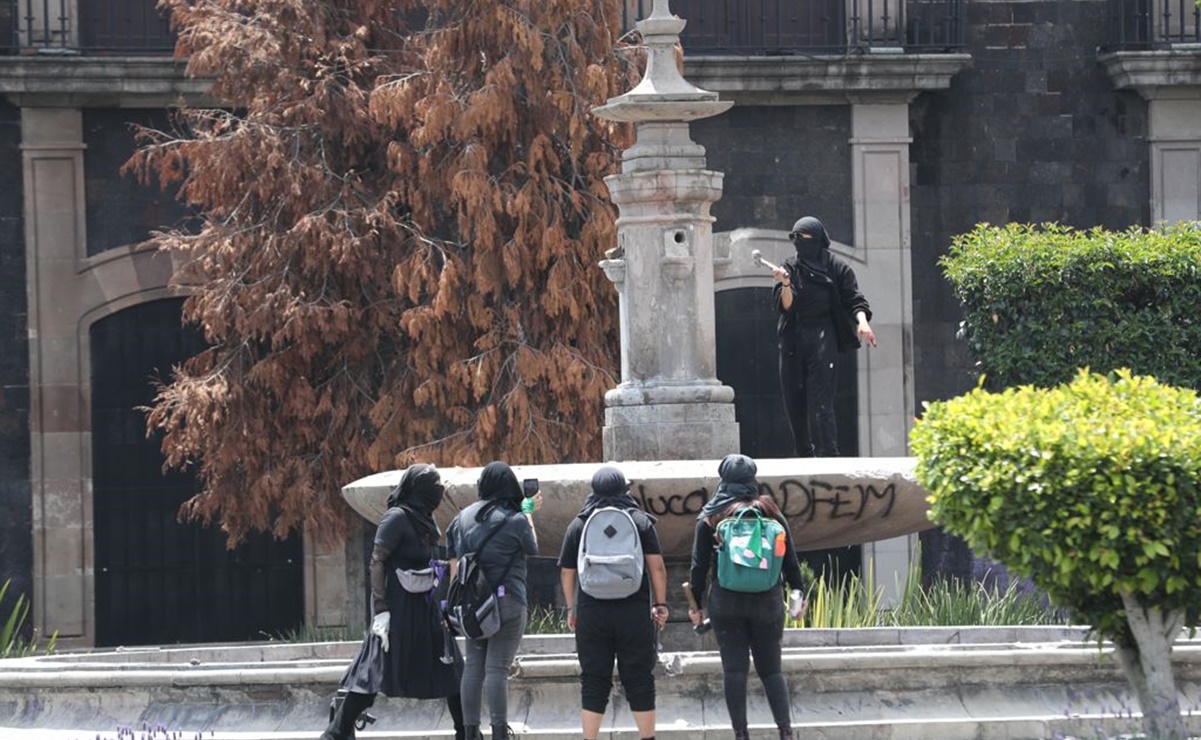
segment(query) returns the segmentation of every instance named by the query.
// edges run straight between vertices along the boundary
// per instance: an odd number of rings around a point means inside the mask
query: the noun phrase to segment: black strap
[[[473,551],[478,558],[478,555],[492,538],[501,530],[508,520],[508,515],[504,519],[495,525],[477,547]]]
[[[503,519],[492,528],[481,543],[475,548],[472,553],[478,561],[479,554],[487,544],[507,523],[512,518],[507,514]],[[502,584],[512,568],[517,556],[520,552],[520,547],[514,551],[498,581]],[[490,581],[488,577],[481,561],[479,564],[481,575],[488,584],[491,592],[495,592],[499,588]]]

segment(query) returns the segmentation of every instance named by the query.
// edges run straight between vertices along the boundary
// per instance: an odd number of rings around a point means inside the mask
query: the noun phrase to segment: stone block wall
[[[834,240],[853,244],[853,221],[849,106],[736,106],[723,115],[692,123],[693,139],[705,147],[709,168],[725,173],[722,199],[713,205],[714,233],[742,228],[789,230],[796,219],[809,214],[821,219]]]
[[[141,242],[149,238],[151,231],[186,223],[188,211],[174,199],[175,188],[171,187],[164,193],[156,184],[143,185],[131,174],[121,174],[121,168],[136,150],[135,135],[137,126],[169,131],[173,125],[170,112],[160,109],[84,108],[82,112],[84,144],[84,166],[88,255],[93,256],[107,250]]]
[[[970,230],[976,223],[1055,222],[1082,228],[1097,226],[1115,229],[1150,223],[1150,189],[1147,104],[1135,92],[1117,91],[1097,60],[1097,49],[1105,43],[1106,4],[1098,0],[999,2],[985,0],[965,3],[967,42],[973,65],[954,77],[949,91],[919,96],[910,107],[914,308],[914,379],[917,402],[952,397],[975,385],[974,363],[963,342],[954,338],[960,318],[959,306],[936,263],[955,235]]]
[[[7,619],[17,594],[31,597],[32,559],[29,410],[29,384],[24,223],[22,215],[23,185],[19,175],[5,178],[0,191],[0,348],[0,447],[0,583],[12,578],[6,602],[0,603],[0,621]],[[0,173],[18,173],[22,171],[20,148],[21,139],[19,110],[0,99]]]

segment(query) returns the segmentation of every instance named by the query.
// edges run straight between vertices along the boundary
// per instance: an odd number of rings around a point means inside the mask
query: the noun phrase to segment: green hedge
[[[951,250],[939,261],[964,308],[962,336],[968,341],[990,388],[997,389],[1025,382],[1045,387],[1069,381],[1080,367],[1104,373],[1123,366],[1173,385],[1201,389],[1201,225],[1192,222],[1158,231],[1080,231],[1055,225],[1036,226],[1015,224],[999,227],[983,224],[953,240]]]
[[[1119,639],[1126,630],[1119,590],[1136,594],[1141,601],[1172,609],[1193,607],[1192,622],[1201,599],[1201,401],[1194,390],[1171,387],[1122,370],[1109,377],[1081,371],[1073,382],[1048,389],[1023,386],[995,393],[980,388],[952,400],[930,404],[910,435],[918,479],[931,493],[930,518],[962,538],[976,551],[987,553],[1049,593],[1055,602],[1071,609],[1075,617],[1106,635]]]

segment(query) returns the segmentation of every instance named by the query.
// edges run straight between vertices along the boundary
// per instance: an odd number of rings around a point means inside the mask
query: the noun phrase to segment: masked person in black
[[[465,738],[460,695],[463,659],[442,618],[435,588],[436,568],[442,571],[444,564],[435,562],[435,546],[442,535],[432,515],[443,499],[444,489],[438,470],[431,464],[416,464],[408,468],[387,500],[388,508],[377,527],[370,567],[371,592],[374,615],[370,634],[341,681],[344,696],[320,740],[353,740],[357,718],[372,705],[376,694],[421,699],[445,698],[458,740]]]
[[[852,267],[829,251],[831,241],[822,223],[812,216],[796,220],[790,235],[797,253],[775,270],[774,302],[779,312],[777,329],[780,353],[780,375],[784,402],[794,440],[795,454],[802,457],[831,457],[839,455],[834,407],[837,354],[858,349],[861,340],[875,348],[876,338],[868,322],[872,315],[868,302],[860,291]]]
[[[748,740],[747,687],[751,659],[765,691],[770,709],[782,740],[792,739],[789,690],[782,669],[781,644],[785,619],[784,595],[779,581],[762,592],[744,592],[726,589],[715,579],[708,589],[708,615],[718,643],[722,667],[724,696],[736,740]],[[798,620],[806,610],[802,576],[787,523],[770,494],[760,494],[756,477],[757,465],[750,457],[732,453],[723,458],[718,469],[721,482],[698,516],[691,562],[690,583],[698,603],[703,603],[718,538],[718,524],[747,507],[754,507],[762,516],[777,520],[783,528],[782,568],[779,573],[790,588],[789,613]],[[689,609],[689,617],[694,625],[701,625],[707,615],[702,610]]]

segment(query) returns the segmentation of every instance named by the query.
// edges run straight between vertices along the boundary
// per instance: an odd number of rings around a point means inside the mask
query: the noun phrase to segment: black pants
[[[836,378],[837,339],[832,324],[800,325],[780,339],[780,376],[783,398],[794,440],[795,454],[800,457],[835,457],[839,455],[834,405]]]
[[[787,683],[782,671],[781,644],[784,622],[783,594],[778,588],[761,594],[746,594],[723,590],[715,584],[708,599],[708,613],[718,643],[722,665],[724,697],[733,730],[747,729],[747,687],[750,664],[752,657],[756,672],[763,685],[774,720],[778,727],[791,727],[790,701]]]
[[[651,619],[649,603],[641,599],[628,600],[598,601],[581,604],[577,614],[576,645],[581,671],[581,703],[584,710],[604,714],[611,690],[614,661],[631,710],[635,712],[655,710],[655,688],[653,671],[657,661],[657,643],[654,624]]]

